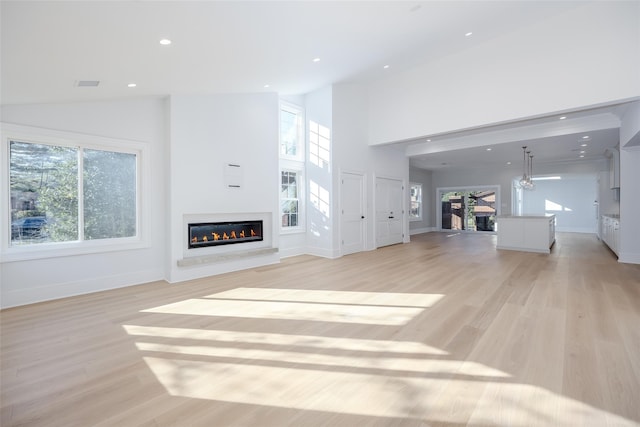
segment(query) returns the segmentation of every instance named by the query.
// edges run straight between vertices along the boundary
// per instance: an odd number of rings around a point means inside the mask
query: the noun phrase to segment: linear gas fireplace
[[[253,220],[251,221],[214,222],[198,223],[189,223],[188,226],[189,249],[232,244],[236,244],[263,240],[263,220]]]

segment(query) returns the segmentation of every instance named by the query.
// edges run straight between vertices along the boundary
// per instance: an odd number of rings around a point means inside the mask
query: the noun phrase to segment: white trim
[[[640,264],[640,253],[634,253],[620,252],[618,255],[618,262],[623,263],[636,264]]]
[[[289,160],[304,163],[306,156],[306,129],[305,125],[306,121],[304,108],[295,104],[281,99],[279,104],[278,125],[279,136],[278,141],[278,148],[279,158],[282,160]],[[283,110],[295,114],[299,117],[300,121],[298,128],[298,139],[297,154],[294,156],[283,154],[281,150],[282,138],[281,130],[282,120],[281,114]]]
[[[436,231],[435,227],[423,227],[425,228],[411,229],[410,230],[409,234],[412,235],[416,235],[420,234],[433,232]]]
[[[2,309],[70,297],[137,285],[164,280],[163,275],[153,270],[146,270],[137,272],[124,274],[117,274],[62,283],[55,283],[44,286],[21,289],[5,290],[2,295]]]
[[[43,243],[31,245],[10,246],[10,194],[9,187],[10,167],[1,169],[5,172],[0,175],[0,197],[4,202],[0,211],[0,262],[9,262],[59,257],[116,251],[132,250],[150,247],[147,230],[150,218],[150,195],[147,189],[151,180],[150,155],[150,144],[146,142],[111,138],[94,135],[77,133],[4,123],[0,123],[1,129],[0,154],[0,164],[7,165],[9,161],[9,141],[13,140],[39,144],[72,147],[81,147],[85,149],[108,150],[117,152],[135,154],[137,161],[137,185],[136,204],[137,218],[136,223],[137,235],[133,237],[65,242]]]

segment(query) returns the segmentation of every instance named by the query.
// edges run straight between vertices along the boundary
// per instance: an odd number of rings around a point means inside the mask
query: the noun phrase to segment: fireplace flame
[[[233,239],[236,239],[237,237],[236,233],[235,231],[231,231],[231,236],[229,236]]]
[[[241,230],[240,234],[240,238],[245,238],[245,231],[243,230]]]
[[[228,233],[224,232],[223,235],[223,240],[229,240],[229,235],[226,234]]]
[[[214,241],[216,241],[220,239],[220,235],[218,233],[212,232],[212,234]]]
[[[256,234],[252,228],[250,231],[251,237],[255,237],[256,235]]]
[[[203,236],[203,241],[206,242],[208,241],[208,237],[206,236],[207,235]]]
[[[197,237],[194,237],[191,239],[192,243],[197,243],[198,240]]]

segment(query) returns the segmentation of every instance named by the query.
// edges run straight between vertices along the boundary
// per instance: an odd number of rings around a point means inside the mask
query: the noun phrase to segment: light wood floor
[[[411,237],[413,242],[331,260],[305,256],[288,259],[277,265],[173,285],[155,283],[1,311],[1,426],[460,426],[464,425],[541,426],[640,426],[640,266],[620,264],[593,235],[559,234],[551,256],[495,250],[495,236],[432,233]]]

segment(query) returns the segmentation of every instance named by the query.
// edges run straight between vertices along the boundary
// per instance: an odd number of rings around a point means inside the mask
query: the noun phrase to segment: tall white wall
[[[351,84],[333,85],[334,164],[335,168],[333,188],[337,195],[341,171],[348,172],[358,172],[365,175],[367,210],[366,246],[368,250],[375,249],[375,177],[395,178],[402,180],[406,189],[409,181],[409,164],[408,159],[402,150],[389,147],[370,147],[368,143],[370,138],[367,125],[369,119],[368,98],[367,88],[361,85]],[[405,206],[405,220],[404,227],[405,241],[409,240],[407,206]],[[339,233],[334,233],[334,247],[338,248],[340,237]],[[336,203],[333,210],[335,217],[339,218],[340,206]]]
[[[331,85],[305,95],[306,127],[306,165],[307,201],[306,205],[307,253],[332,258],[336,256],[333,236],[335,231],[335,224],[334,217],[331,207],[336,201],[333,189],[332,175],[336,169],[335,162],[336,157],[335,150],[335,133],[333,123],[332,111],[333,95]],[[311,121],[329,129],[331,140],[331,160],[327,168],[318,167],[309,161],[309,127]],[[311,200],[320,200],[316,205]]]
[[[640,264],[640,223],[637,219],[640,211],[640,198],[638,194],[640,190],[640,103],[635,103],[622,118],[620,132],[621,139],[620,162],[620,234],[619,261]]]
[[[411,69],[405,72],[371,84],[369,130],[373,145],[464,129],[591,106],[640,96],[640,2],[604,2],[591,2],[545,20],[441,59]]]
[[[141,249],[9,262],[0,263],[0,303],[3,308],[164,279],[165,254],[165,171],[163,167],[165,160],[165,119],[164,100],[159,97],[133,100],[90,103],[2,106],[1,121],[10,123],[119,139],[142,141],[150,144],[151,166],[151,182],[147,183],[149,192],[146,196],[151,206],[150,224],[145,224],[149,233],[149,247]]]
[[[187,232],[184,222],[184,215],[226,214],[270,212],[273,218],[272,231],[273,247],[279,247],[278,209],[278,121],[279,101],[276,93],[260,94],[237,94],[172,96],[170,100],[170,151],[168,172],[170,176],[170,235],[168,242],[170,250],[168,281],[175,282],[278,262],[278,254],[207,263],[199,266],[177,267],[177,261],[183,258],[187,240]],[[233,163],[242,166],[242,188],[229,188],[225,183],[225,163]]]

